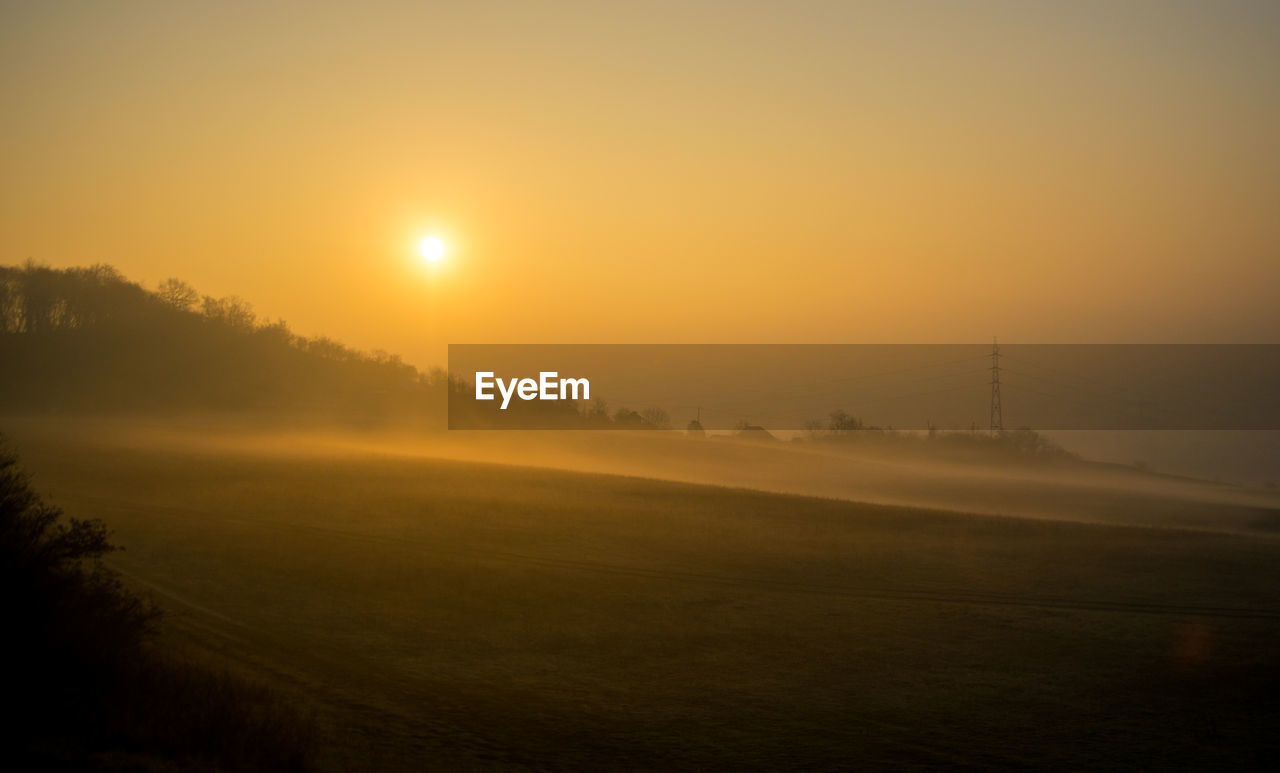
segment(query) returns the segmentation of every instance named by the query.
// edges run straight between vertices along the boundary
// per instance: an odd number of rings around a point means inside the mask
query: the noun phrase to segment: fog
[[[1046,460],[943,453],[925,443],[891,443],[853,440],[841,443],[806,442],[797,432],[792,440],[742,440],[727,434],[694,439],[681,431],[490,431],[407,432],[268,427],[243,419],[189,416],[158,421],[88,418],[71,423],[39,418],[5,418],[5,432],[19,447],[35,449],[70,441],[102,448],[135,448],[203,455],[294,457],[380,457],[439,459],[619,475],[883,504],[1027,518],[1259,534],[1280,530],[1280,492],[1076,458]],[[1123,433],[1085,433],[1094,450],[1121,456],[1143,442]]]

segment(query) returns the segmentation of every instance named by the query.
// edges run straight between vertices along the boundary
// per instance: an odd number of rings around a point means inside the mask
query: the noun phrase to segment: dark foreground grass
[[[101,513],[130,548],[110,561],[171,611],[166,626],[177,640],[267,684],[288,703],[316,706],[315,768],[334,770],[534,768],[538,769],[1093,769],[1150,770],[1264,769],[1280,750],[1273,728],[1280,719],[1280,543],[1270,537],[965,515],[605,476],[391,457],[236,453],[32,442],[31,467],[72,513]]]
[[[41,727],[27,726],[26,734],[12,743],[16,756],[34,769],[56,768],[142,771],[203,770],[305,771],[310,769],[310,758],[316,741],[314,716],[285,700],[280,691],[198,654],[166,652],[147,646],[110,676],[117,683],[89,699],[79,698],[55,717],[45,717]]]

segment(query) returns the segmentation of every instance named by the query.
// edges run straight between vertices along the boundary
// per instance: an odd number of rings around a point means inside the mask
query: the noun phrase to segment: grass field
[[[1280,541],[1270,536],[1048,521],[878,505],[605,475],[367,453],[261,453],[44,435],[27,425],[11,437],[40,489],[71,515],[103,517],[126,548],[111,564],[168,608],[167,634],[174,647],[195,647],[258,677],[318,714],[324,732],[316,763],[321,769],[604,768],[891,768],[1220,769],[1260,767],[1280,752],[1274,729],[1280,717]]]

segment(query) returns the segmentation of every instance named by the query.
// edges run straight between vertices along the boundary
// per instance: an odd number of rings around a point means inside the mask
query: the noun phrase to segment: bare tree
[[[667,412],[660,408],[653,407],[644,409],[639,413],[646,424],[655,429],[666,429],[670,427],[670,418]]]
[[[862,429],[864,424],[857,418],[840,409],[831,413],[828,427],[833,433],[842,434]]]
[[[166,304],[176,309],[184,311],[191,311],[200,299],[200,295],[193,286],[176,278],[167,278],[160,283],[156,294]]]
[[[202,304],[202,313],[208,318],[237,329],[250,330],[255,326],[257,319],[249,303],[236,296],[228,296],[220,299],[216,299],[210,296],[204,296]]]

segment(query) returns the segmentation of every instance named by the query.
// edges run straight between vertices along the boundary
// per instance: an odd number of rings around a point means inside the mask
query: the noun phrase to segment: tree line
[[[359,352],[326,337],[308,338],[294,334],[283,320],[260,319],[250,304],[235,296],[217,298],[202,294],[181,279],[166,279],[154,292],[126,279],[110,265],[57,269],[29,262],[21,266],[0,266],[0,403],[9,411],[42,410],[143,411],[152,409],[281,411],[331,417],[348,423],[437,422],[444,416],[447,380],[441,371],[422,373],[393,354]]]

